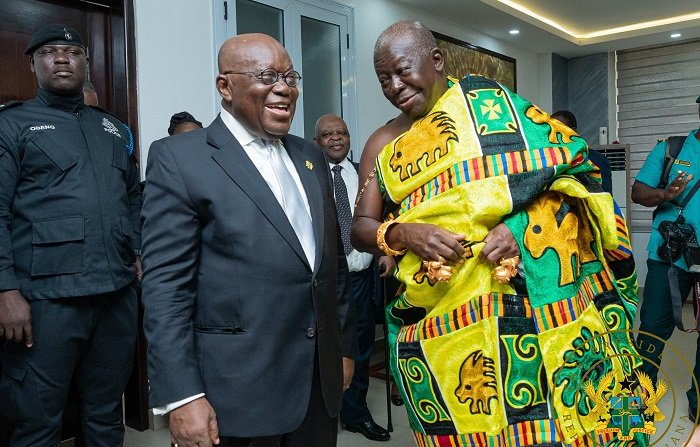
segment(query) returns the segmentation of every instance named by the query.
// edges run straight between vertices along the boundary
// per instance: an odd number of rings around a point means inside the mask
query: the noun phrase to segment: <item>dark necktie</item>
[[[336,165],[332,168],[333,174],[335,196],[338,218],[345,255],[348,255],[353,249],[353,248],[350,242],[350,232],[352,220],[352,216],[346,186],[341,174],[342,166]]]

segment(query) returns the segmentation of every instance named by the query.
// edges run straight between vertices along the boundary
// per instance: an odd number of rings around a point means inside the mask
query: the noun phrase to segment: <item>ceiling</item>
[[[417,9],[436,15],[451,23],[462,23],[472,29],[538,53],[552,52],[567,57],[577,57],[597,53],[674,42],[674,41],[700,38],[700,0],[440,0],[438,9],[436,1],[416,0],[396,0]],[[515,27],[521,32],[514,36],[507,32]],[[673,39],[669,36],[675,32],[681,33],[681,38]]]

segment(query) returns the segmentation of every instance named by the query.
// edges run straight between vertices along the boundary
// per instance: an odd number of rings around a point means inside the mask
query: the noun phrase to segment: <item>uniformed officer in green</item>
[[[88,63],[84,41],[75,29],[62,25],[47,25],[34,34],[26,50],[39,87],[36,97],[28,102],[7,104],[0,108],[0,340],[7,340],[0,352],[0,412],[11,418],[14,429],[11,446],[55,446],[59,443],[63,409],[71,379],[75,375],[79,390],[83,435],[87,446],[122,446],[124,432],[120,400],[132,368],[137,327],[136,256],[141,243],[138,228],[140,200],[137,170],[129,139],[120,120],[98,108],[83,105],[82,88],[87,75]]]

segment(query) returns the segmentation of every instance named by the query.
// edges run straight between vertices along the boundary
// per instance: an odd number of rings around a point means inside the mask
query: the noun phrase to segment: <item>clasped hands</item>
[[[405,239],[410,250],[424,260],[423,264],[429,278],[447,283],[453,276],[456,266],[464,262],[467,252],[462,243],[466,235],[453,233],[431,224],[404,224],[406,233]],[[491,262],[500,264],[494,269],[494,278],[500,282],[507,282],[516,275],[520,252],[518,245],[511,232],[505,224],[500,223],[489,231],[488,235],[484,239],[484,245],[479,255]]]

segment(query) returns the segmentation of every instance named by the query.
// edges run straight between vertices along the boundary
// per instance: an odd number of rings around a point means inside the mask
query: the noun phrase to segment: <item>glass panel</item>
[[[340,50],[341,41],[340,32],[340,26],[302,16],[301,21],[302,63],[303,68],[302,81],[304,88],[303,102],[304,118],[304,137],[310,141],[314,136],[316,120],[322,115],[330,113],[342,116]]]
[[[264,33],[274,38],[284,44],[283,15],[283,10],[269,6],[250,0],[237,0],[236,5],[236,25],[238,34],[251,33]]]

